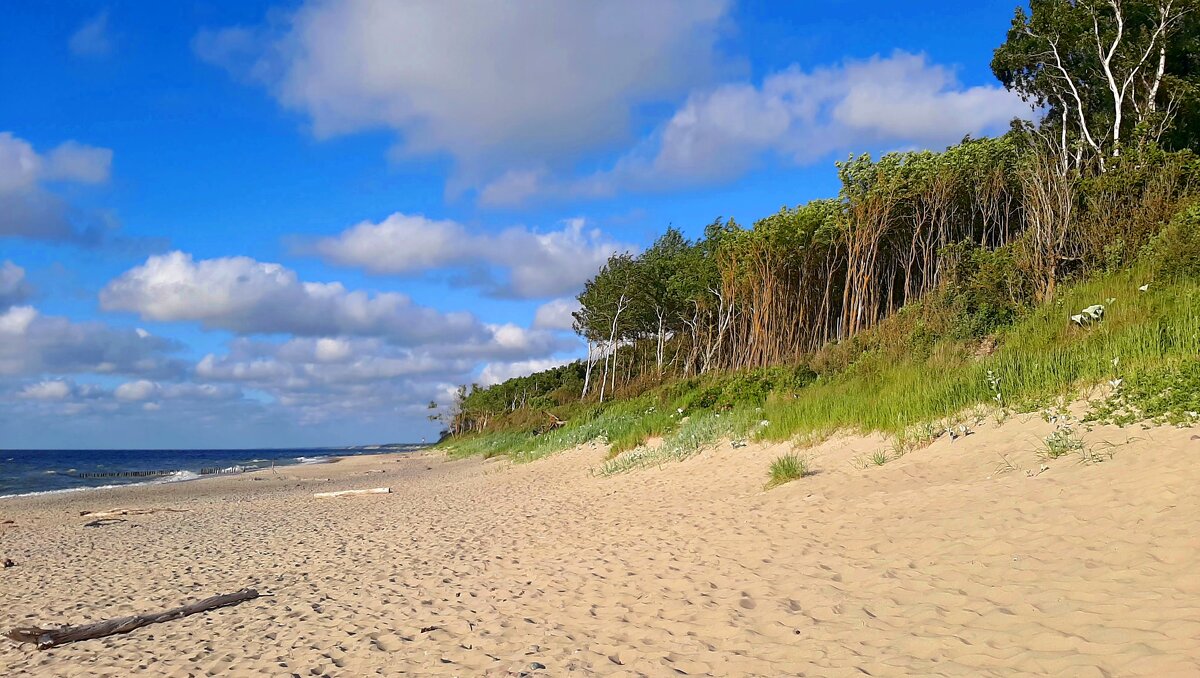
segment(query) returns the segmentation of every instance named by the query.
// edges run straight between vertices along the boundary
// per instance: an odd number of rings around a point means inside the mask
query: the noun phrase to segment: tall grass
[[[1146,281],[1135,272],[1126,272],[1075,286],[1054,303],[1039,309],[998,336],[999,347],[993,355],[979,359],[965,346],[943,345],[924,361],[897,362],[890,356],[866,355],[842,373],[787,396],[769,399],[763,417],[771,422],[760,434],[764,439],[783,440],[798,434],[836,428],[901,434],[912,425],[939,420],[978,404],[994,402],[995,394],[988,380],[989,369],[997,377],[1006,402],[1028,409],[1049,398],[1074,393],[1079,387],[1147,370],[1183,363],[1200,355],[1200,285],[1186,282],[1153,285],[1144,293],[1137,288]],[[1092,304],[1108,301],[1103,322],[1083,328],[1070,321],[1069,316]]]

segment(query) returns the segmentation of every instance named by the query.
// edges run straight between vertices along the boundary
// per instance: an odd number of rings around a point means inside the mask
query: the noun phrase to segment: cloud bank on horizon
[[[145,149],[131,148],[127,175],[119,136],[78,112],[70,135],[37,129],[0,130],[0,430],[26,445],[162,445],[180,435],[233,446],[253,435],[252,443],[365,442],[430,435],[426,403],[447,400],[459,383],[494,383],[577,358],[581,345],[571,330],[574,295],[612,253],[637,251],[662,223],[624,229],[612,214],[650,200],[751,183],[765,171],[801,170],[854,150],[945,147],[965,136],[1003,132],[1014,117],[1031,117],[1030,108],[996,83],[964,85],[959,67],[895,45],[870,45],[870,57],[846,55],[815,65],[771,62],[737,49],[738,5],[730,0],[504,3],[474,2],[467,13],[453,3],[309,0],[261,17],[188,27],[181,49],[232,96],[260,97],[269,103],[263,122],[294,147],[336,147],[340,139],[373,139],[382,177],[399,165],[441,187],[440,203],[404,193],[378,201],[373,211],[343,210],[316,229],[276,230],[250,253],[232,236],[245,227],[172,228],[170,210],[138,211],[156,183]],[[116,9],[75,17],[57,49],[75,60],[62,68],[117,68],[145,37]],[[149,254],[117,246],[132,227]],[[196,176],[188,191],[204,191],[204,176]],[[235,114],[206,124],[240,124]]]

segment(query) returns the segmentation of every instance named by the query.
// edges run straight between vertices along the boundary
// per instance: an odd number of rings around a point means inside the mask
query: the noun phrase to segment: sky
[[[945,147],[964,137],[1000,133],[1030,110],[994,80],[988,65],[1016,9],[1012,1],[902,3],[868,0],[812,3],[720,0],[531,0],[519,3],[461,0],[234,2],[7,2],[0,28],[0,448],[162,448],[328,446],[413,441],[437,435],[426,404],[448,403],[457,384],[489,384],[575,359],[585,350],[570,328],[575,295],[609,255],[646,248],[670,224],[694,238],[718,216],[749,224],[781,208],[838,194],[835,161],[853,154]]]

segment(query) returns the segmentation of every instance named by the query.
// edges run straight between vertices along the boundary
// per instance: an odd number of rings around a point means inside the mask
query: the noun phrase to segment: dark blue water
[[[268,467],[307,463],[320,463],[344,456],[413,451],[424,447],[416,444],[367,449],[357,448],[269,449],[235,450],[0,450],[0,497],[31,493],[54,492],[152,482],[172,482],[213,475],[234,474]]]

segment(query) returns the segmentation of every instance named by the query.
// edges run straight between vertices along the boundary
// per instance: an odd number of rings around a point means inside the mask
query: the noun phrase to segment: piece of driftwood
[[[536,435],[544,434],[566,425],[567,421],[560,418],[548,411],[543,410],[543,414],[547,417],[547,421],[543,424],[535,428],[534,433]]]
[[[36,627],[22,627],[13,629],[6,634],[8,638],[20,643],[33,643],[41,650],[73,642],[98,638],[129,632],[147,625],[168,621],[222,607],[233,605],[259,597],[258,591],[254,589],[244,589],[234,593],[219,595],[162,612],[118,618],[94,623],[57,629],[44,629]]]
[[[93,518],[110,518],[120,516],[145,515],[160,512],[187,512],[189,509],[161,508],[119,508],[106,511],[81,511],[79,516]]]
[[[84,524],[83,527],[100,527],[118,524],[121,523],[128,522],[127,520],[119,518],[100,518]]]
[[[322,492],[314,493],[313,497],[320,498],[328,498],[344,496],[366,495],[375,494],[386,494],[391,493],[390,487],[378,487],[380,488],[344,490],[342,491]]]

